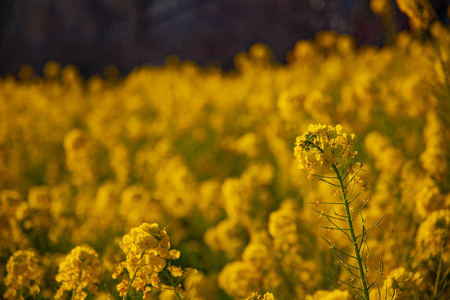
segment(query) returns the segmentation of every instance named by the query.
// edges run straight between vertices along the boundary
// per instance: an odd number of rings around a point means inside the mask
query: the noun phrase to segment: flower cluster
[[[62,298],[65,292],[72,292],[72,299],[76,299],[83,300],[88,296],[88,292],[92,294],[97,294],[98,286],[100,279],[100,261],[95,250],[88,246],[77,246],[70,252],[60,264],[58,273],[55,280],[61,284],[55,296],[55,300]]]
[[[450,225],[450,210],[436,210],[427,217],[420,225],[417,232],[416,241],[417,259],[424,261],[431,259],[436,260],[442,259],[446,263],[450,263],[450,235],[449,231]]]
[[[38,259],[33,252],[25,250],[18,250],[9,258],[6,266],[7,274],[5,281],[7,289],[6,293],[3,296],[7,299],[25,299],[25,297],[36,297],[41,291],[39,286],[42,281],[43,273],[38,263]]]
[[[293,199],[286,199],[282,204],[278,210],[272,212],[269,217],[268,230],[269,234],[273,239],[274,247],[281,251],[285,252],[290,251],[296,252],[299,244],[299,237],[298,232],[300,231],[298,227],[299,217],[299,213],[297,208]]]
[[[419,157],[424,169],[434,177],[441,181],[448,172],[447,168],[449,168],[447,159],[448,151],[448,134],[439,117],[437,112],[432,110],[427,113],[426,120],[426,127],[424,128],[425,150]]]
[[[0,243],[0,255],[5,262],[9,256],[18,249],[28,249],[30,246],[30,240],[21,228],[22,222],[17,216],[17,212],[19,208],[24,202],[21,194],[15,190],[5,189],[0,192],[0,240],[7,241],[9,243]]]
[[[423,278],[419,272],[410,272],[406,271],[404,267],[400,267],[395,269],[390,272],[382,285],[380,285],[380,290],[372,290],[371,295],[373,299],[392,299],[401,300],[414,299],[414,295],[419,292],[422,285]]]
[[[222,270],[218,278],[219,282],[219,286],[223,289],[230,295],[237,298],[242,298],[247,296],[251,292],[259,289],[261,285],[262,275],[261,271],[257,269],[254,265],[247,261],[234,261],[234,262],[227,264]]]
[[[132,286],[138,292],[143,292],[143,299],[150,297],[150,293],[153,288],[169,287],[176,288],[173,277],[182,277],[191,273],[196,273],[194,269],[183,270],[178,267],[169,265],[170,261],[180,258],[180,252],[174,249],[170,249],[169,237],[165,229],[160,229],[158,224],[143,223],[138,227],[134,227],[121,240],[120,247],[126,256],[126,260],[122,262],[117,266],[113,276],[115,279],[125,271],[123,278],[117,287],[121,297],[125,297]]]
[[[294,152],[299,168],[307,171],[309,180],[315,176],[315,175],[328,170],[333,165],[345,164],[349,158],[353,158],[358,153],[352,150],[352,142],[355,136],[354,134],[348,134],[342,131],[342,127],[339,123],[337,126],[317,124],[319,125],[310,124],[307,131],[301,136],[297,137]]]
[[[92,163],[93,152],[92,154],[93,149],[88,137],[84,131],[80,129],[73,129],[64,136],[64,147],[66,154],[66,161],[67,169],[72,173],[74,185],[92,184],[95,178],[94,170],[92,169],[93,161]]]
[[[242,229],[244,229],[236,220],[229,218],[226,219],[221,221],[214,227],[209,228],[205,233],[204,236],[205,243],[214,251],[221,251],[225,252],[228,257],[233,258],[238,257],[240,252],[241,253],[245,246],[243,239],[249,235]]]
[[[371,0],[370,3],[370,7],[373,12],[378,15],[383,16],[389,13],[392,8],[389,0]]]
[[[400,10],[408,16],[410,25],[414,29],[420,29],[422,30],[427,29],[430,24],[436,17],[435,11],[431,5],[427,0],[397,0],[397,3]]]

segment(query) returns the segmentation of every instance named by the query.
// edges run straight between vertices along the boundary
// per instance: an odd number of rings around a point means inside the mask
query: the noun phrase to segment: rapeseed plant
[[[184,270],[179,267],[171,265],[171,261],[180,258],[180,252],[174,249],[170,249],[169,237],[165,229],[159,229],[158,224],[143,223],[138,227],[132,228],[129,233],[123,237],[120,246],[126,257],[125,261],[119,263],[113,275],[114,279],[122,275],[122,280],[116,287],[120,295],[125,300],[132,287],[136,293],[143,293],[142,299],[152,299],[154,290],[165,289],[172,289],[180,300],[181,298],[181,287],[180,280],[190,274],[195,274],[196,270],[191,268]]]
[[[97,294],[98,289],[98,285],[100,281],[100,261],[96,252],[90,246],[76,246],[65,258],[59,265],[58,273],[56,276],[56,280],[60,285],[58,290],[55,295],[55,299],[61,299],[67,291],[71,295],[71,299],[84,300],[90,294]]]
[[[343,127],[339,124],[335,126],[319,124],[315,125],[311,124],[302,136],[297,137],[294,153],[299,168],[305,170],[309,179],[316,179],[329,185],[339,201],[325,200],[318,202],[321,204],[334,206],[331,213],[317,211],[321,216],[325,216],[330,224],[325,226],[326,229],[339,231],[345,235],[353,249],[353,253],[347,253],[341,249],[337,248],[335,244],[327,240],[333,255],[342,267],[350,273],[350,281],[337,280],[351,287],[357,296],[369,300],[369,293],[376,283],[378,276],[370,283],[368,279],[368,257],[370,253],[367,243],[367,233],[372,228],[367,228],[366,219],[362,214],[362,210],[369,201],[365,199],[361,206],[356,201],[361,192],[356,191],[357,195],[353,195],[354,187],[358,186],[363,192],[369,189],[366,183],[358,175],[363,169],[362,163],[353,161],[357,153],[353,148],[355,135],[342,131]],[[379,276],[383,273],[382,261],[380,260]],[[359,285],[353,283],[354,280],[361,281]],[[356,225],[359,218],[361,223]],[[345,212],[340,212],[342,207]]]
[[[5,283],[7,288],[6,292],[3,296],[7,299],[25,299],[29,297],[36,297],[41,292],[40,285],[42,284],[43,276],[43,272],[42,268],[39,264],[38,258],[34,252],[26,250],[18,250],[8,259],[6,267],[7,275],[5,279]]]

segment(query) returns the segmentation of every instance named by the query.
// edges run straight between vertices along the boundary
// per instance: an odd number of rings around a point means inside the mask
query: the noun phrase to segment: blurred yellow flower
[[[5,283],[7,288],[6,292],[3,296],[7,299],[25,299],[25,297],[31,297],[35,298],[41,291],[39,286],[42,284],[43,272],[38,262],[38,259],[34,252],[26,250],[18,250],[8,259],[6,267],[7,275],[5,279]]]
[[[66,291],[73,293],[72,299],[78,299],[82,300],[86,298],[88,294],[88,292],[92,294],[96,294],[98,289],[98,285],[100,281],[100,273],[101,269],[100,265],[100,261],[95,250],[88,246],[76,246],[66,257],[63,262],[60,263],[58,273],[55,280],[61,284],[55,296],[55,299],[61,299]]]

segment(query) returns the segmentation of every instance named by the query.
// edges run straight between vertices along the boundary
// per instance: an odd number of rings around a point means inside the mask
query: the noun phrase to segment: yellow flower
[[[431,109],[426,116],[426,124],[424,131],[425,151],[420,156],[420,160],[425,170],[439,181],[443,181],[444,180],[449,168],[447,158],[448,141],[444,124],[440,121],[438,113]]]
[[[160,229],[157,223],[150,224],[144,223],[137,227],[132,228],[129,233],[125,235],[119,245],[126,256],[126,260],[119,263],[112,277],[115,279],[121,274],[125,274],[121,282],[116,287],[122,297],[126,296],[131,286],[137,291],[143,293],[143,299],[150,298],[150,291],[154,288],[159,288],[164,285],[159,277],[160,272],[164,272],[164,276],[182,277],[188,273],[179,267],[171,266],[167,267],[170,274],[164,270],[168,264],[167,261],[180,258],[180,251],[170,248],[169,236],[165,229]]]
[[[436,17],[435,13],[430,3],[426,0],[397,0],[397,3],[400,10],[408,16],[410,24],[413,29],[417,29],[424,30],[428,28],[430,24]]]
[[[298,244],[298,224],[298,213],[297,209],[295,205],[291,199],[286,199],[283,203],[281,207],[277,210],[272,212],[269,217],[268,231],[270,235],[274,240],[274,244],[275,248],[283,249],[292,248],[293,246]]]
[[[119,293],[120,297],[122,297],[126,295],[129,290],[128,284],[129,286],[129,281],[127,280],[122,280],[116,287],[116,288]]]
[[[33,252],[25,250],[26,251],[18,250],[9,258],[6,266],[7,274],[5,280],[5,284],[7,288],[6,292],[3,296],[7,299],[25,299],[24,296],[36,297],[40,292],[39,286],[42,281],[42,271],[38,264],[38,260],[36,256]]]
[[[59,76],[61,70],[61,66],[58,62],[54,61],[50,61],[46,63],[43,70],[44,75],[49,78],[55,78]]]
[[[420,261],[426,261],[430,259],[437,259],[442,255],[441,259],[447,263],[450,261],[450,236],[449,232],[450,222],[450,210],[437,210],[428,216],[426,220],[421,223],[418,229],[416,237],[416,246],[417,254],[416,258]],[[443,247],[445,244],[445,249],[443,252]]]
[[[65,291],[72,291],[73,295],[72,299],[77,299],[84,300],[87,296],[86,289],[92,294],[97,294],[98,285],[100,280],[100,261],[95,250],[88,246],[77,246],[66,257],[64,261],[60,263],[58,273],[55,280],[61,284],[54,299],[60,299],[63,295]]]
[[[244,241],[247,236],[241,225],[234,219],[227,218],[218,223],[215,227],[210,227],[205,233],[204,238],[205,242],[212,250],[217,251],[224,251],[229,258],[236,258],[242,251],[245,246]]]
[[[176,266],[169,266],[168,269],[173,277],[179,277],[183,276],[183,273],[181,268]]]
[[[378,15],[381,16],[387,15],[390,12],[391,8],[390,0],[371,0],[370,3],[370,7],[373,12]]]
[[[417,295],[417,291],[422,287],[423,287],[422,282],[423,278],[421,277],[420,273],[416,272],[407,272],[402,266],[390,272],[388,276],[385,280],[380,290],[381,294],[380,295],[378,289],[373,289],[370,294],[372,299],[384,299],[401,300],[414,299],[414,295]]]
[[[316,175],[328,170],[333,165],[337,166],[346,163],[348,159],[352,158],[356,155],[351,146],[354,139],[354,134],[347,134],[346,132],[342,132],[343,127],[339,124],[335,126],[319,124],[317,125],[311,124],[303,135],[297,137],[294,152],[299,168],[308,171],[308,178],[311,179]]]
[[[219,275],[219,286],[226,291],[227,294],[234,297],[245,297],[253,291],[258,290],[261,284],[261,275],[250,262],[235,261],[226,265],[222,270]]]

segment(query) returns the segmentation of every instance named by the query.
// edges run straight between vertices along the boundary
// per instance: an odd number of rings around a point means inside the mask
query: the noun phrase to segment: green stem
[[[135,271],[132,278],[131,278],[128,288],[128,292],[131,289],[133,283],[136,277],[138,270],[139,272],[140,266],[138,266]],[[124,295],[123,300],[125,300],[127,298],[128,294],[129,293],[127,292],[125,296]],[[143,256],[142,254],[141,258],[142,260],[142,256]]]
[[[78,290],[79,286],[77,286],[73,291],[72,289],[71,300],[75,299],[75,295],[77,290]],[[79,274],[78,277],[80,281],[81,279],[82,271],[80,268]]]
[[[354,232],[352,217],[350,211],[348,200],[343,181],[342,180],[341,175],[335,164],[331,165],[336,174],[341,190],[343,197],[347,220],[348,225],[352,244],[354,249],[356,260],[357,260],[360,277],[365,300],[369,300],[369,291],[368,291],[366,279],[363,264],[358,246],[358,242],[355,235],[355,230]]]
[[[175,288],[174,291],[177,296],[179,300],[182,300],[182,298],[180,294],[176,291],[176,285],[174,281],[173,280],[172,276],[168,273],[166,269],[165,268],[162,272],[164,273],[165,277],[169,280],[171,285]]]
[[[139,265],[136,269],[132,277],[128,286],[128,292],[131,289],[133,283],[140,268],[140,264],[142,260],[143,256],[144,258],[145,251],[141,254],[140,259]],[[129,293],[127,292],[125,296],[121,299],[125,300],[127,298],[128,294]]]
[[[447,231],[447,230],[444,231],[443,240],[443,245],[441,250],[441,254],[440,258],[437,272],[437,276],[434,288],[434,295],[433,299],[436,300],[438,299],[438,293],[439,283],[441,279],[442,268],[443,262],[443,258],[445,250],[446,245]]]
[[[183,300],[182,299],[181,295],[177,292],[175,292],[179,300]]]

